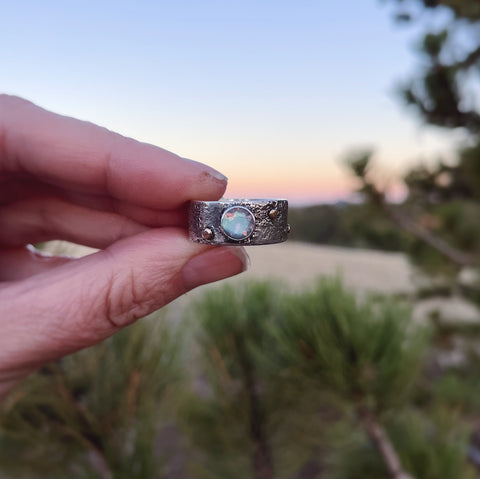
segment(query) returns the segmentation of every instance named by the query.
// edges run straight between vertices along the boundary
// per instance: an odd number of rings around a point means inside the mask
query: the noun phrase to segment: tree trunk
[[[430,246],[435,249],[453,263],[460,267],[471,266],[476,266],[475,260],[468,255],[454,248],[441,238],[437,237],[421,226],[412,220],[402,212],[395,210],[385,203],[383,203],[382,206],[384,210],[395,223],[407,232],[422,240]]]
[[[357,409],[357,413],[368,436],[378,450],[387,469],[391,479],[413,479],[413,477],[404,471],[404,470],[399,457],[386,433],[373,413],[371,413],[368,409],[358,405]]]
[[[244,386],[247,394],[249,410],[249,430],[251,439],[253,444],[252,463],[254,475],[254,479],[274,479],[274,470],[270,447],[268,443],[265,427],[266,418],[260,400],[257,393],[253,368],[244,346],[243,338],[237,337],[236,344],[239,357],[239,362],[242,370]]]

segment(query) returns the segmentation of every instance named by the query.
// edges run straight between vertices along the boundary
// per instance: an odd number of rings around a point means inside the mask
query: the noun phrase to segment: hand
[[[191,199],[218,200],[226,188],[226,178],[205,165],[181,158],[165,150],[129,139],[92,124],[53,114],[19,98],[0,95],[0,398],[28,374],[48,362],[101,341],[139,318],[156,310],[192,288],[237,274],[245,269],[246,257],[242,248],[214,247],[196,244],[187,239],[185,203]],[[61,239],[101,249],[100,251],[79,259],[46,256],[26,245],[53,239]]]

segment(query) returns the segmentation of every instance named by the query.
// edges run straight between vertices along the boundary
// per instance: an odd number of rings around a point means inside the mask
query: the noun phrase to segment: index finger
[[[191,199],[216,200],[223,195],[227,182],[226,178],[215,170],[203,164],[182,158],[166,150],[125,137],[93,124],[49,112],[25,100],[7,95],[0,95],[0,179],[3,173],[29,174],[44,182],[56,185],[68,190],[92,194],[104,195],[133,204],[154,209],[174,209]]]

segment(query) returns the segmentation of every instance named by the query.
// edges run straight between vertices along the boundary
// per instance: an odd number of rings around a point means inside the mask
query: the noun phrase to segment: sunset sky
[[[413,71],[418,60],[412,52],[415,36],[414,31],[394,25],[390,10],[375,0],[346,0],[339,2],[312,0],[221,0],[114,0],[27,1],[3,2],[0,18],[0,91],[23,96],[51,110],[92,121],[140,140],[156,144],[186,157],[210,164],[230,177],[228,197],[286,197],[295,204],[348,198],[352,185],[340,161],[347,151],[357,147],[376,147],[379,166],[389,178],[416,159],[434,156],[449,148],[455,138],[446,132],[422,127],[411,112],[401,105],[395,93],[396,85]]]

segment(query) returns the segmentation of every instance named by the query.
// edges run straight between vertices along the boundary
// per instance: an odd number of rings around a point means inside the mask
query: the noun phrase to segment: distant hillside
[[[292,227],[291,239],[312,243],[360,248],[367,248],[388,251],[406,251],[408,247],[408,237],[386,218],[369,205],[341,203],[336,205],[327,204],[305,207],[294,207],[289,210],[289,221]]]

